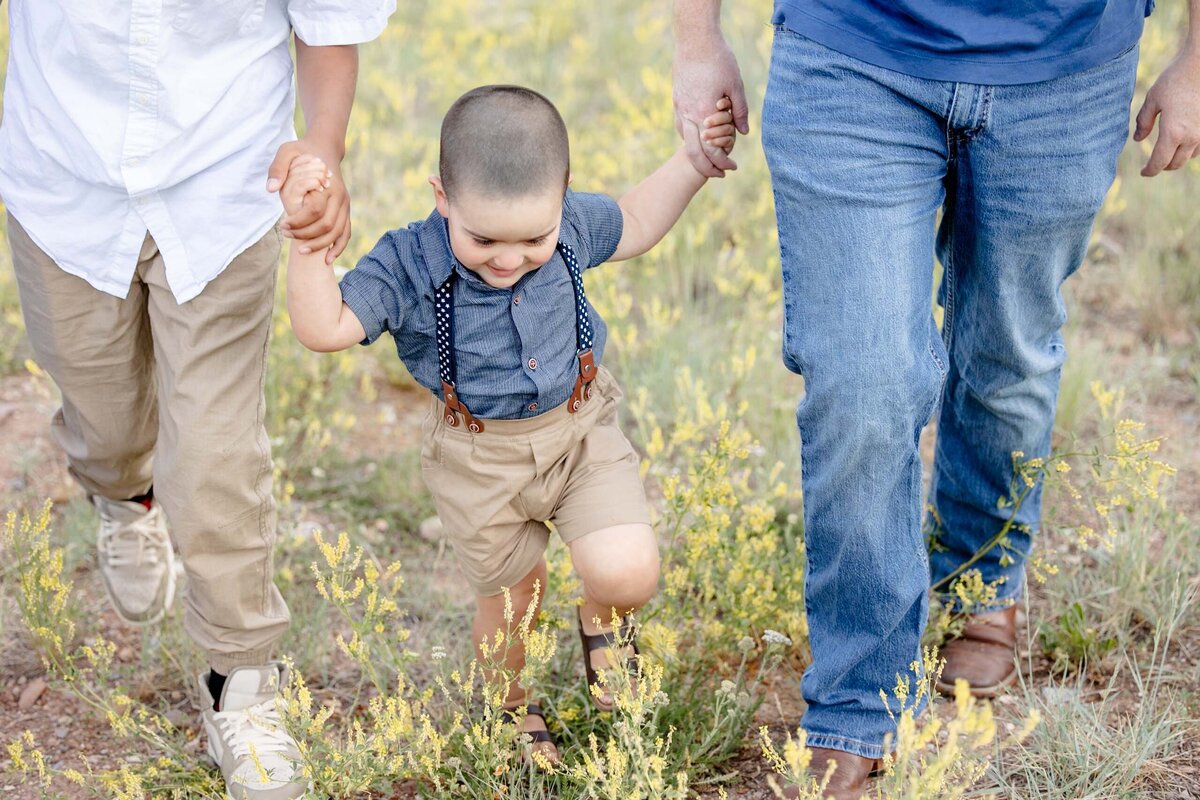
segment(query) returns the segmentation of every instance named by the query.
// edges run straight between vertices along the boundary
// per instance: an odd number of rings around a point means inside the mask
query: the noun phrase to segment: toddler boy
[[[288,273],[288,306],[295,334],[308,349],[333,352],[392,333],[399,355],[417,381],[433,393],[423,431],[422,470],[447,535],[476,594],[475,642],[505,627],[503,589],[508,588],[514,608],[526,609],[546,582],[544,555],[551,521],[568,548],[584,589],[578,619],[592,698],[605,711],[613,699],[597,685],[597,671],[610,666],[614,633],[604,622],[642,607],[657,590],[659,560],[635,452],[616,422],[621,389],[602,363],[606,325],[586,300],[583,270],[643,254],[661,240],[705,181],[681,151],[620,199],[570,191],[568,132],[556,108],[539,93],[516,86],[484,86],[468,92],[453,104],[442,123],[439,175],[431,178],[436,208],[426,220],[389,232],[339,283],[322,256],[293,241]],[[286,209],[299,206],[308,191],[323,191],[325,165],[307,155],[294,161],[281,194]],[[539,709],[515,683],[509,690],[508,705],[527,708],[522,727],[549,760],[557,756]],[[704,134],[710,144],[732,150],[734,134],[728,99],[721,100]],[[516,645],[509,648],[505,666],[517,672],[525,655]]]

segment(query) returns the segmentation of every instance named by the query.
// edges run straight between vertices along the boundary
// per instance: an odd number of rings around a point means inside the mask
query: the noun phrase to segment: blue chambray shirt
[[[568,270],[558,250],[549,262],[522,277],[512,288],[493,288],[456,260],[450,246],[446,222],[435,209],[425,221],[387,232],[340,282],[342,297],[366,330],[365,346],[375,341],[385,330],[392,334],[400,358],[419,383],[441,397],[434,315],[434,292],[455,269],[459,275],[454,286],[456,377],[458,393],[473,415],[482,419],[513,419],[537,416],[568,400],[578,374],[574,293]],[[583,270],[597,266],[612,257],[622,235],[622,214],[615,200],[603,194],[566,192],[558,240],[574,248]],[[606,340],[606,326],[589,301],[588,308],[595,334],[593,349],[596,364],[600,365]]]

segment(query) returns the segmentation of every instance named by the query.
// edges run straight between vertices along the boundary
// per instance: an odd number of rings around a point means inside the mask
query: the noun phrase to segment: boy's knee
[[[613,561],[585,580],[586,591],[592,601],[603,606],[616,608],[621,614],[644,606],[657,592],[660,571],[657,551],[652,549],[645,552],[634,551],[619,561]]]

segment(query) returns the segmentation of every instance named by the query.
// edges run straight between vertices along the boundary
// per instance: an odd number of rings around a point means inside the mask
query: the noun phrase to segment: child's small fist
[[[715,113],[704,119],[704,127],[700,134],[705,144],[720,148],[728,154],[732,151],[736,140],[737,130],[733,123],[732,102],[729,97],[723,97],[718,100]]]
[[[300,211],[303,207],[304,199],[309,193],[322,192],[329,186],[332,173],[321,159],[314,155],[307,154],[295,157],[289,166],[286,178],[280,190],[280,196],[285,212],[290,215]]]

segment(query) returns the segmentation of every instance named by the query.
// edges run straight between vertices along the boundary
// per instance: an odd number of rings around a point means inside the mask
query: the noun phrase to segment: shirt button
[[[528,368],[531,370],[536,370],[538,366],[537,358],[530,358],[527,363]]]
[[[521,301],[521,297],[518,295],[513,297],[513,305],[518,306],[520,305]]]
[[[527,407],[529,411],[536,411],[539,406],[540,405],[536,402],[532,402]]]

